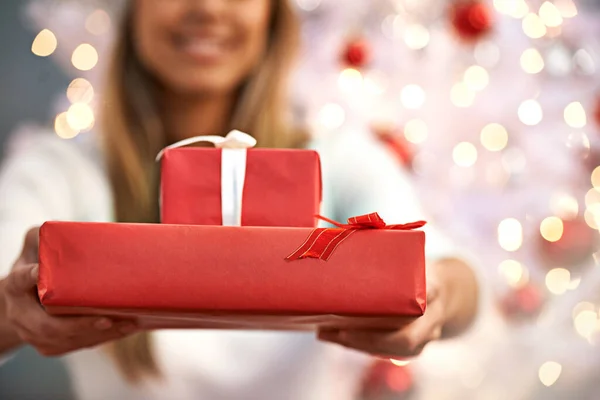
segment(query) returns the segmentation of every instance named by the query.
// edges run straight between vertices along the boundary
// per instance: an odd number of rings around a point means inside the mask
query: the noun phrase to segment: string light
[[[478,64],[485,66],[489,68],[494,67],[498,63],[500,56],[500,51],[498,47],[495,43],[491,41],[481,40],[476,45],[474,49],[474,56]]]
[[[573,128],[582,128],[586,125],[587,121],[585,110],[580,102],[573,102],[565,107],[564,112],[564,119],[567,124],[568,125]]]
[[[522,21],[522,28],[525,34],[529,37],[533,39],[537,39],[541,38],[546,35],[547,29],[543,21],[537,14],[533,13],[529,13]]]
[[[363,87],[363,78],[361,72],[355,69],[351,68],[347,68],[341,72],[338,80],[338,84],[340,88],[343,92],[351,93],[355,93],[360,91]]]
[[[591,207],[595,204],[599,204],[600,202],[600,189],[596,188],[592,188],[586,192],[586,194],[584,198],[585,203],[587,207]]]
[[[570,272],[566,269],[562,268],[555,268],[547,272],[545,280],[546,286],[550,292],[556,295],[560,295],[565,293],[568,289],[571,278]]]
[[[404,107],[408,109],[418,109],[424,104],[425,100],[425,93],[423,89],[419,86],[415,84],[411,84],[404,87],[401,91],[401,101]]]
[[[82,131],[91,129],[93,126],[95,121],[94,114],[91,108],[88,104],[84,103],[73,103],[69,108],[67,112],[66,119],[69,125],[73,130]]]
[[[542,109],[540,105],[536,100],[531,99],[525,101],[521,103],[518,109],[518,116],[521,121],[526,125],[533,126],[539,124],[543,118],[543,114]]]
[[[579,205],[577,199],[570,195],[566,194],[556,194],[552,196],[550,203],[550,208],[555,215],[562,219],[571,219],[575,218],[578,214],[579,210]]]
[[[538,14],[546,26],[551,27],[558,27],[562,24],[563,20],[561,14],[555,5],[549,1],[545,1],[540,7]]]
[[[529,280],[528,272],[526,268],[519,262],[511,259],[503,260],[499,265],[499,271],[502,276],[506,279],[508,285],[515,288],[519,287],[523,287]]]
[[[70,84],[67,90],[67,97],[71,103],[90,103],[94,96],[94,90],[92,84],[84,78],[75,78]]]
[[[62,139],[69,139],[73,138],[79,134],[79,130],[73,129],[69,124],[67,120],[67,114],[68,113],[64,112],[57,115],[55,119],[54,126],[55,133]]]
[[[456,107],[466,108],[472,105],[475,97],[475,93],[463,82],[457,82],[452,88],[450,93],[451,101]]]
[[[54,53],[57,47],[57,41],[56,37],[53,32],[48,29],[42,29],[36,36],[32,44],[31,50],[33,54],[42,57],[46,57]]]
[[[588,302],[583,302],[577,303],[573,309],[572,316],[573,320],[574,319],[583,311],[595,311],[595,307],[593,303]]]
[[[422,49],[427,46],[430,40],[430,35],[428,30],[423,26],[419,24],[411,24],[406,27],[404,33],[403,37],[406,44],[410,49],[415,50]]]
[[[106,33],[109,31],[111,23],[110,17],[107,12],[101,9],[97,9],[86,18],[85,25],[86,29],[91,33],[95,35],[101,35]]]
[[[501,125],[497,123],[490,123],[483,128],[480,135],[480,139],[482,144],[487,150],[492,151],[500,151],[504,149],[507,145],[508,141],[508,133],[505,128]]]
[[[578,13],[577,8],[573,0],[554,0],[554,4],[560,13],[563,18],[571,18],[576,17]]]
[[[600,166],[598,166],[592,171],[591,178],[591,182],[594,188],[599,189],[600,191]]]
[[[89,44],[85,43],[78,46],[73,52],[71,60],[74,67],[82,71],[87,71],[93,69],[96,65],[98,61],[98,54],[95,48]]]
[[[318,120],[322,126],[328,129],[335,129],[340,127],[343,123],[345,119],[345,114],[344,110],[340,105],[333,103],[328,103],[321,109],[318,116]]]
[[[503,220],[499,223],[497,231],[498,235],[498,240],[499,244],[504,250],[512,252],[517,251],[522,245],[523,239],[523,235],[521,223],[517,220],[513,218],[508,218]]]
[[[543,385],[549,387],[553,385],[559,378],[561,374],[562,370],[562,366],[558,363],[553,361],[548,361],[541,365],[539,369],[538,374],[540,380]]]
[[[592,335],[596,332],[598,324],[598,313],[594,310],[582,310],[578,312],[574,319],[574,325],[575,329],[578,334],[586,339],[590,340]]]
[[[530,74],[536,74],[542,71],[544,67],[544,61],[541,55],[538,50],[534,48],[530,48],[525,50],[522,54],[520,58],[520,62],[522,69],[526,72]]]
[[[552,216],[553,217],[548,217],[543,220],[540,225],[540,233],[544,239],[550,242],[554,242],[558,241],[562,237],[564,228],[562,220],[558,217]]]
[[[463,81],[471,90],[476,91],[480,91],[484,89],[488,85],[489,81],[489,75],[486,69],[482,67],[477,65],[473,65],[466,70],[464,74]]]
[[[599,213],[593,211],[593,209],[589,208],[585,210],[584,215],[584,219],[586,223],[589,227],[593,229],[598,229],[599,227],[597,214]]]
[[[410,142],[415,144],[419,144],[423,142],[427,139],[428,134],[428,130],[427,126],[425,122],[419,119],[412,119],[405,124],[404,131],[405,138]]]
[[[453,159],[456,165],[463,167],[469,167],[475,164],[477,157],[477,150],[474,145],[468,142],[461,142],[454,147],[453,152]]]

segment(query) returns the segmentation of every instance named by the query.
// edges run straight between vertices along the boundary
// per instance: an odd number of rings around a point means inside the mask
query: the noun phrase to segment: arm
[[[23,344],[31,345],[44,355],[57,355],[122,337],[134,331],[133,325],[127,322],[115,323],[105,318],[93,317],[55,317],[48,315],[40,305],[36,295],[38,251],[38,228],[32,228],[48,220],[75,220],[77,206],[88,203],[78,193],[95,193],[90,186],[83,186],[90,181],[95,185],[93,171],[74,148],[55,138],[47,137],[7,159],[0,173],[0,277],[5,276],[0,282],[0,355]]]
[[[6,285],[6,280],[2,279],[0,282],[0,355],[4,354],[21,346],[23,342],[11,325],[8,323],[6,311],[6,302],[4,293]]]
[[[478,284],[474,274],[472,268],[462,260],[449,258],[451,259],[442,259],[432,263],[429,268],[434,271],[433,275],[437,277],[441,289],[447,293],[441,295],[441,299],[446,303],[446,307],[445,316],[442,328],[442,338],[448,338],[456,336],[464,332],[472,323],[478,310],[479,297],[478,290]]]
[[[428,307],[424,316],[398,331],[392,332],[322,332],[320,338],[374,354],[386,354],[401,357],[419,354],[425,344],[432,340],[458,335],[467,329],[475,319],[478,307],[478,284],[474,271],[458,249],[435,228],[434,224],[429,223],[425,226],[428,285]],[[322,149],[326,197],[333,200],[333,206],[323,211],[338,220],[344,220],[349,217],[377,211],[387,223],[403,223],[422,219],[427,220],[421,208],[414,189],[408,177],[383,146],[367,138],[355,134],[346,136]]]

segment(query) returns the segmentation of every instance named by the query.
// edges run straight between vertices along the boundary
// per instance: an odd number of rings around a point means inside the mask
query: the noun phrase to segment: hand
[[[121,338],[136,331],[136,327],[131,321],[113,321],[104,317],[59,317],[48,315],[38,301],[36,289],[38,277],[38,242],[39,228],[34,228],[27,233],[22,253],[14,265],[12,271],[3,282],[3,293],[5,297],[6,311],[6,321],[23,343],[30,344],[42,355],[51,356],[61,355],[76,350],[94,346]]]
[[[318,339],[350,348],[368,353],[375,356],[399,359],[417,356],[429,342],[440,339],[442,334],[442,330],[445,320],[445,302],[442,287],[432,278],[428,278],[427,307],[423,316],[416,319],[397,330],[345,330],[339,331],[323,330],[318,333]]]

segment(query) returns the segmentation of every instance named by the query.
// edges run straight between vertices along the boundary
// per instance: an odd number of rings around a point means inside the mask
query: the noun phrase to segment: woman
[[[425,316],[395,332],[319,332],[320,344],[310,335],[295,333],[200,331],[138,332],[132,322],[116,323],[106,318],[57,318],[44,313],[33,294],[37,276],[37,231],[27,229],[49,219],[134,222],[156,222],[158,217],[156,153],[164,146],[189,136],[224,133],[233,127],[253,134],[262,147],[293,147],[301,144],[302,137],[294,133],[285,117],[285,81],[297,39],[296,21],[289,5],[283,0],[136,0],[129,3],[115,51],[103,104],[102,145],[103,163],[83,146],[45,136],[6,163],[0,182],[0,224],[2,257],[16,257],[16,249],[25,236],[22,254],[0,286],[0,349],[5,352],[27,343],[45,355],[65,355],[80,399],[154,399],[222,399],[258,398],[263,399],[351,399],[366,360],[360,353],[402,358],[417,355],[428,341],[461,333],[471,322],[476,311],[477,287],[472,271],[462,260],[444,257],[453,254],[434,231],[428,232],[430,286],[428,308]],[[412,191],[385,151],[357,134],[348,133],[342,142],[319,147],[323,159],[325,214],[336,219],[378,210],[390,223],[420,218]],[[350,352],[324,342],[336,343],[360,352]],[[3,259],[3,267],[13,260]]]

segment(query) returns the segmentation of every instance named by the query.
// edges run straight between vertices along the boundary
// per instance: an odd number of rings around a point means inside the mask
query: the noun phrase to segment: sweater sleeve
[[[75,144],[58,138],[54,135],[42,131],[32,134],[17,136],[12,147],[5,157],[0,172],[0,277],[6,276],[20,253],[26,231],[49,220],[79,220],[90,215],[89,210],[106,203],[108,197],[102,179],[93,164]]]

